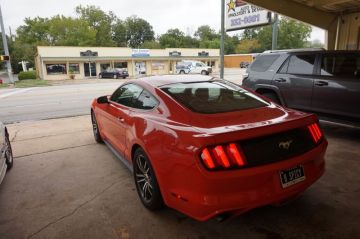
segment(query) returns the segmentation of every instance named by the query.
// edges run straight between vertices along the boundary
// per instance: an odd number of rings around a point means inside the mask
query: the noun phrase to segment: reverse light
[[[314,123],[312,124],[308,126],[307,126],[310,133],[315,143],[317,143],[322,139],[323,135],[317,123]]]
[[[224,169],[237,168],[245,166],[245,160],[242,151],[238,145],[234,143],[223,145],[219,145],[211,147],[204,148],[202,151],[201,156],[202,161],[206,168],[211,170],[218,169]]]

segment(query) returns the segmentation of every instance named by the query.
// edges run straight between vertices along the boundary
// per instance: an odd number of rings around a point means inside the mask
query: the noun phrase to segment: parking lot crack
[[[20,131],[21,130],[16,130],[13,137],[11,138],[11,142],[14,142],[15,138],[16,140],[17,135]]]
[[[37,231],[33,233],[27,237],[29,239],[34,237],[49,227],[56,224],[61,221],[73,215],[80,209],[94,200],[100,196],[112,187],[118,183],[121,182],[121,179],[114,182],[92,197],[76,207],[76,208],[69,213],[59,218],[54,221],[50,222],[41,228]]]
[[[91,144],[86,144],[75,146],[63,148],[51,150],[43,152],[41,152],[30,154],[18,156],[16,156],[16,159],[19,159],[35,155],[39,155],[53,152],[62,151],[64,150],[77,148],[93,145],[97,144],[95,143],[89,143]]]

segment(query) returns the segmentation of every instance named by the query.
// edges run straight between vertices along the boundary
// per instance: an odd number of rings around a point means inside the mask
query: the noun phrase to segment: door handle
[[[125,121],[125,119],[121,117],[118,117],[117,119],[120,123],[124,123]]]
[[[328,82],[324,81],[316,81],[315,84],[317,86],[327,86],[328,84]]]
[[[276,82],[282,83],[286,82],[286,79],[282,78],[279,78],[274,80]]]

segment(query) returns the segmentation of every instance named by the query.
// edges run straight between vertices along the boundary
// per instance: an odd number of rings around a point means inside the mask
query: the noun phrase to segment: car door
[[[126,141],[125,137],[131,121],[130,109],[143,90],[141,87],[135,84],[126,84],[118,89],[110,98],[107,112],[108,114],[108,127],[106,131],[108,135],[109,140],[112,145],[120,154],[124,155],[126,148]]]
[[[272,83],[274,85],[279,89],[287,107],[300,109],[311,110],[311,99],[313,87],[313,76],[315,68],[316,53],[299,53],[297,54],[292,54],[285,62],[280,69],[274,76]]]
[[[325,53],[321,55],[320,70],[314,82],[314,87],[312,101],[312,105],[315,111],[342,116],[354,117],[360,119],[360,55],[359,53],[350,53],[338,52],[336,53]]]

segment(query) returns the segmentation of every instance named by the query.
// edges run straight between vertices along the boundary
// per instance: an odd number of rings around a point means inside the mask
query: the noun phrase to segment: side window
[[[289,63],[288,70],[287,72],[291,74],[309,74],[307,75],[313,74],[313,72],[316,54],[305,55],[307,54],[302,54],[300,55],[295,55],[291,56]]]
[[[113,94],[110,99],[110,100],[115,102],[126,106],[133,107],[133,105],[143,90],[142,88],[134,84],[127,84],[117,89]]]
[[[202,64],[198,63],[196,63],[196,67],[202,67]]]
[[[155,108],[158,104],[159,103],[157,99],[148,92],[145,90],[142,91],[142,92],[135,102],[133,107],[136,108],[140,109],[149,110]]]
[[[330,76],[342,77],[351,78],[355,78],[355,77],[359,78],[360,74],[360,58],[359,54],[341,54],[336,55],[324,55],[322,56],[321,67],[321,75]]]

